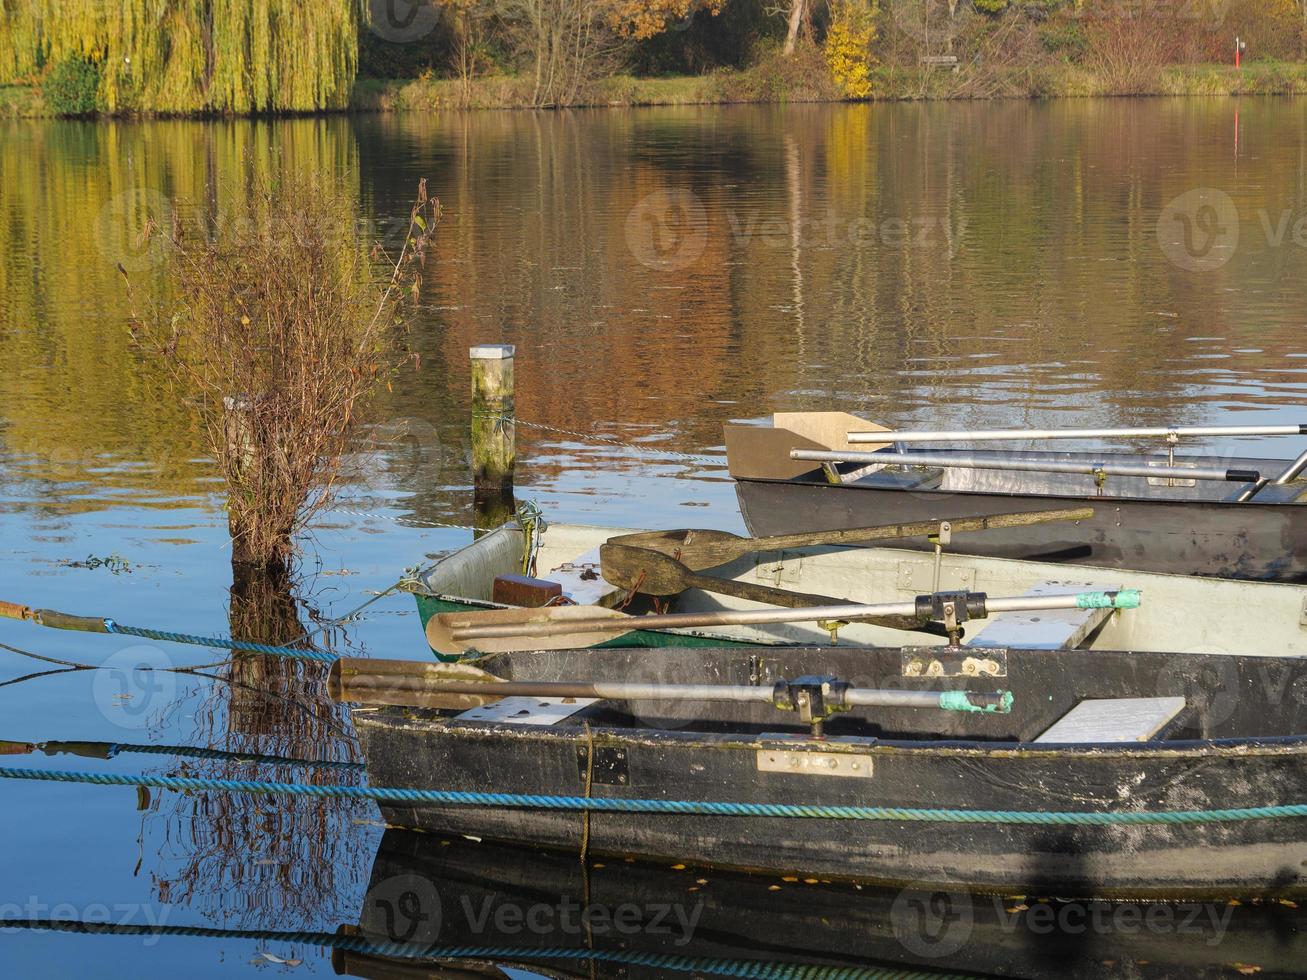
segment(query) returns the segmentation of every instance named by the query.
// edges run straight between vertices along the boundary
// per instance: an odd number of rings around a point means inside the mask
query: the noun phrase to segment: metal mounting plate
[[[815,776],[828,776],[858,778],[870,778],[873,774],[873,759],[871,755],[853,753],[809,751],[796,751],[773,749],[759,749],[757,753],[757,768],[759,772],[788,773]]]
[[[629,785],[630,781],[628,759],[626,750],[622,748],[597,746],[594,750],[594,760],[592,776],[592,783],[599,785]],[[578,774],[584,784],[588,767],[588,750],[585,744],[577,747]]]
[[[1007,648],[992,648],[906,647],[901,651],[902,677],[1007,677]]]

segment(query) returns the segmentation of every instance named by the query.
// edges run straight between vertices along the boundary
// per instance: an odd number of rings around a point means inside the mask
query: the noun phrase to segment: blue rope
[[[130,635],[159,641],[224,649],[229,649],[332,664],[338,659],[336,655],[319,651],[290,649],[286,647],[238,640],[227,637],[207,637],[189,634],[143,628],[124,626],[106,618],[103,622],[107,632],[111,634]]]
[[[121,774],[107,774],[0,767],[0,778],[136,786],[185,791],[213,791],[325,798],[374,800],[378,802],[604,812],[918,822],[1025,824],[1086,826],[1163,824],[1177,825],[1307,817],[1307,803],[1209,810],[1168,811],[1062,812],[878,807],[608,798],[341,786],[320,786],[290,783]]]
[[[170,936],[270,941],[334,948],[362,954],[402,958],[552,961],[556,960],[605,962],[759,980],[932,980],[962,975],[893,968],[820,966],[734,959],[717,959],[615,950],[596,950],[566,947],[526,948],[507,946],[447,946],[381,941],[362,936],[323,932],[225,929],[211,927],[121,924],[58,919],[0,919],[0,929],[28,929],[96,934]]]

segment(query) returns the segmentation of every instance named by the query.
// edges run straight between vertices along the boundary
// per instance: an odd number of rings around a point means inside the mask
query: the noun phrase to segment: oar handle
[[[939,596],[929,595],[907,602],[875,604],[848,604],[791,609],[705,612],[623,617],[570,618],[560,622],[530,622],[515,624],[472,626],[451,629],[450,638],[461,645],[479,639],[523,637],[545,637],[585,632],[618,634],[638,629],[664,629],[805,622],[828,620],[851,620],[889,616],[918,616],[926,609],[934,616]],[[1142,597],[1138,590],[1123,589],[1058,595],[988,598],[982,593],[967,593],[968,614],[974,619],[994,612],[1084,608],[1137,608]],[[984,605],[978,609],[974,604],[977,596]]]

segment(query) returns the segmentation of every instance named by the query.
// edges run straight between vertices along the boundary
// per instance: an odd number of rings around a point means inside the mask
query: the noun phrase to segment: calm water
[[[521,493],[555,519],[650,526],[741,527],[720,457],[720,424],[782,410],[832,408],[915,426],[1299,422],[1307,390],[1307,130],[1307,100],[1189,100],[871,107],[753,108],[408,116],[275,122],[33,123],[0,125],[0,599],[188,632],[280,635],[336,618],[394,582],[404,567],[467,543],[470,512],[465,460],[469,344],[516,343],[520,417],[625,445],[535,428],[519,430]],[[307,541],[297,609],[257,595],[233,598],[221,501],[186,409],[129,347],[120,263],[144,290],[158,270],[136,236],[145,220],[198,202],[239,220],[250,175],[294,170],[337,174],[370,235],[393,236],[422,176],[445,204],[415,343],[422,361],[390,394],[350,497]],[[0,918],[62,918],[231,929],[327,931],[357,921],[383,831],[372,807],[13,782],[0,784]],[[325,701],[316,674],[287,668],[154,675],[156,689],[126,700],[111,670],[63,670],[14,651],[98,666],[138,661],[131,642],[0,622],[0,738],[193,745],[335,760],[356,758],[347,715]],[[831,945],[857,960],[1041,972],[1052,963],[1038,930],[1005,908],[971,910],[976,937],[956,949],[923,941],[888,899],[819,888],[809,900],[764,884],[634,871],[610,887],[652,900],[701,893],[712,928],[672,950],[686,955],[824,958],[817,908],[844,909],[866,943],[832,932]],[[285,939],[75,936],[20,930],[0,937],[9,974],[59,976],[334,972],[329,951]],[[1188,975],[1199,963],[1234,976],[1252,964],[1269,976],[1301,942],[1294,913],[1279,908],[1270,924],[1243,912],[1231,923],[1140,930],[1112,919],[1076,946],[1089,960],[1082,975]],[[124,753],[108,759],[34,753],[7,762],[37,767],[304,780],[303,768]],[[514,902],[535,865],[493,852],[433,854],[388,837],[384,861],[399,855],[443,882],[473,882]],[[415,613],[394,595],[317,638],[334,650],[421,657]],[[211,665],[223,651],[157,646],[158,666]],[[563,872],[541,861],[536,896],[572,894]],[[1302,448],[1286,441],[1265,454],[1292,457]],[[357,780],[345,769],[312,778]]]

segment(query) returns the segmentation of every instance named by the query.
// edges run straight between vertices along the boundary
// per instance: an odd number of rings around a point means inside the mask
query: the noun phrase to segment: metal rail
[[[1237,436],[1278,436],[1307,435],[1307,423],[1283,425],[1242,426],[1153,427],[1149,428],[966,430],[938,431],[915,430],[901,431],[850,431],[847,436],[849,443],[927,442],[1080,439],[1146,438],[1176,439],[1184,437]]]
[[[1048,461],[940,453],[922,454],[878,452],[836,452],[821,450],[791,450],[790,457],[795,460],[825,462],[855,462],[869,464],[950,467],[1015,471],[1061,473],[1097,476],[1116,476],[1254,483],[1262,479],[1259,471],[1242,469],[1158,467],[1121,463]]]

